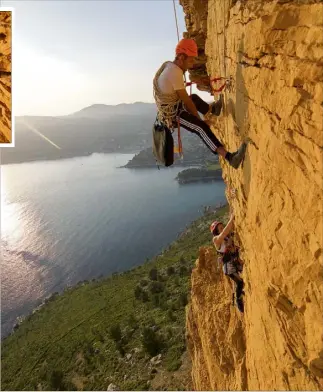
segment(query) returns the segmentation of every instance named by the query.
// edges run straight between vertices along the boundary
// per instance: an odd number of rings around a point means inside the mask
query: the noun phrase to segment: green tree
[[[128,324],[131,328],[136,329],[138,326],[138,322],[136,318],[133,313],[131,313],[128,318]]]
[[[175,272],[175,268],[173,266],[169,266],[167,269],[167,275],[170,276],[174,274]]]
[[[110,338],[114,340],[116,342],[120,342],[122,338],[122,334],[120,325],[118,324],[114,324],[116,325],[111,326],[109,330],[109,334]]]
[[[155,356],[161,351],[162,347],[162,343],[160,338],[155,331],[154,331],[150,328],[145,327],[143,330],[142,335],[142,343],[143,347],[147,353],[151,356]]]
[[[158,279],[158,270],[155,268],[154,268],[150,270],[149,273],[149,278],[154,281],[157,281]]]
[[[184,307],[188,304],[188,300],[187,295],[186,293],[181,293],[178,300],[179,304],[180,307]]]
[[[179,274],[181,277],[182,277],[186,275],[187,273],[187,267],[183,265],[181,267],[180,265]]]
[[[165,286],[162,282],[158,282],[154,281],[152,283],[151,281],[150,287],[150,291],[153,295],[154,294],[160,293],[164,291]]]
[[[134,295],[137,300],[141,299],[142,297],[142,293],[143,291],[141,287],[137,285],[134,290]]]
[[[176,319],[176,318],[172,310],[173,309],[168,309],[167,314],[168,319],[171,321],[175,321]]]
[[[62,371],[60,370],[53,370],[50,375],[49,381],[50,385],[50,387],[54,390],[65,390],[64,380],[63,382],[64,375]]]

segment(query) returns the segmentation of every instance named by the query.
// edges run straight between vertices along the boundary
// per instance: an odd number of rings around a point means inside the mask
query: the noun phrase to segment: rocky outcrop
[[[12,138],[11,125],[11,11],[0,11],[0,143],[10,143]]]
[[[246,354],[245,329],[243,318],[240,313],[235,311],[232,305],[232,286],[230,281],[222,272],[221,265],[217,262],[214,250],[210,248],[201,248],[199,258],[193,271],[192,276],[191,302],[187,314],[187,345],[192,358],[192,380],[195,390],[230,390],[234,389],[243,390],[247,389]]]
[[[228,184],[236,189],[236,196],[230,203],[235,212],[235,224],[245,262],[244,277],[246,283],[245,314],[241,319],[235,309],[231,307],[229,313],[223,302],[223,296],[230,296],[229,290],[219,278],[206,276],[212,273],[204,263],[192,274],[192,302],[187,318],[188,339],[193,364],[192,373],[194,388],[200,390],[218,389],[317,390],[323,388],[323,327],[322,323],[323,305],[322,182],[323,58],[323,6],[321,1],[255,0],[243,1],[209,0],[207,12],[198,10],[195,0],[182,0],[186,17],[188,36],[205,36],[206,69],[209,76],[233,76],[232,90],[225,93],[226,109],[223,116],[214,120],[212,130],[230,151],[235,150],[244,138],[249,137],[253,141],[249,144],[243,167],[236,171],[221,160],[224,178]],[[218,335],[212,329],[221,331],[222,315],[229,327],[229,335],[224,332]],[[229,338],[236,331],[235,338]]]
[[[195,83],[208,77],[207,73],[206,64],[205,45],[207,30],[208,1],[192,0],[180,0],[180,4],[182,5],[185,15],[185,21],[188,31],[183,34],[183,38],[193,38],[197,44],[198,48],[198,57],[193,69],[190,72],[190,80]],[[210,92],[210,89],[208,85],[201,84],[197,84],[197,87],[201,90]]]

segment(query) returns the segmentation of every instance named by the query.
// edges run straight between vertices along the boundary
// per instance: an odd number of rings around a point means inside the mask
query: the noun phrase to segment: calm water
[[[116,167],[124,164],[134,155],[115,155],[95,154],[89,157],[75,158],[66,160],[28,163],[2,166],[1,170],[2,282],[1,288],[2,308],[2,337],[10,331],[17,317],[28,313],[48,295],[80,281],[125,270],[144,262],[146,258],[151,257],[159,252],[168,244],[193,220],[200,216],[204,205],[212,205],[225,201],[224,184],[220,183],[206,184],[196,184],[180,186],[174,179],[181,168],[169,168],[165,170],[149,169],[143,170],[117,169]]]

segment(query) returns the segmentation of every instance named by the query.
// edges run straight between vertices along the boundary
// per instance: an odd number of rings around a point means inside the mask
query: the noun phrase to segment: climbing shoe
[[[230,158],[229,163],[233,168],[237,169],[243,161],[243,159],[244,159],[247,146],[247,142],[243,142],[239,148],[235,153],[232,153]]]
[[[220,94],[219,100],[217,102],[213,102],[211,105],[211,113],[216,116],[219,116],[221,112],[223,105],[223,94]]]

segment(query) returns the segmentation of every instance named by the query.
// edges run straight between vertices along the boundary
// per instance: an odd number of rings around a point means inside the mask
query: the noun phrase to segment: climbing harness
[[[225,238],[225,242],[231,239],[232,243],[229,247],[226,247],[225,251],[221,253],[221,248],[220,250],[216,249],[217,252],[219,256],[219,262],[220,260],[223,264],[227,264],[228,262],[239,263],[238,258],[239,260],[238,248],[234,243],[234,234],[232,233]],[[234,249],[234,251],[231,250]]]
[[[162,123],[163,123],[170,129],[173,134],[174,130],[174,124],[179,111],[181,102],[176,93],[170,94],[165,94],[160,91],[158,84],[158,79],[161,74],[164,70],[166,66],[169,62],[167,61],[160,67],[155,76],[153,82],[153,92],[158,111],[156,120],[158,119]],[[181,158],[183,157],[182,150],[182,144],[180,135],[180,131],[179,116],[177,120],[178,130],[178,145],[176,148],[174,145],[174,151],[180,154]]]

